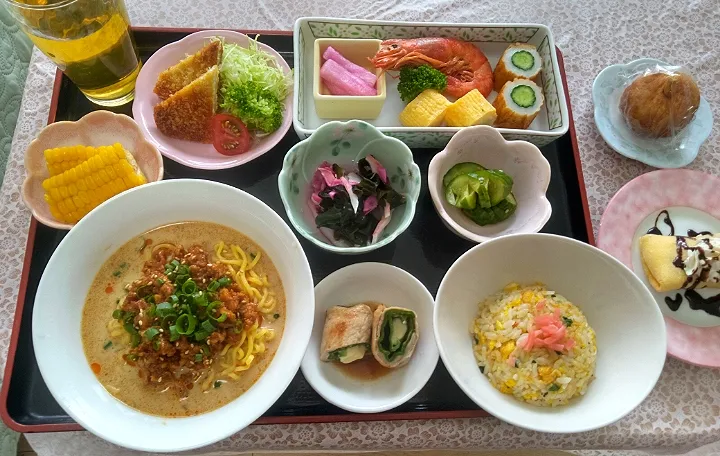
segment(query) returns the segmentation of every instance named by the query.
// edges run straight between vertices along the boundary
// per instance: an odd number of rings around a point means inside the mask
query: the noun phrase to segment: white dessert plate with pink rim
[[[171,138],[166,136],[158,130],[154,120],[153,109],[161,100],[153,91],[159,74],[186,57],[200,50],[214,37],[220,37],[227,43],[233,43],[247,48],[250,38],[242,33],[225,30],[207,30],[194,33],[176,42],[166,45],[153,54],[143,65],[136,82],[135,99],[133,106],[133,116],[146,137],[164,156],[189,167],[200,169],[223,169],[235,167],[248,162],[266,153],[282,140],[292,123],[292,94],[288,95],[284,101],[284,113],[283,122],[278,130],[261,138],[255,138],[249,151],[242,154],[230,156],[223,155],[216,151],[213,145]],[[278,67],[286,73],[291,71],[284,59],[273,48],[258,42],[258,47],[275,58]]]
[[[697,171],[684,169],[656,170],[640,176],[627,184],[612,198],[601,219],[598,238],[598,247],[609,253],[633,270],[651,291],[665,317],[667,328],[668,354],[677,358],[696,365],[720,368],[720,297],[714,304],[715,309],[706,310],[695,304],[691,305],[684,290],[661,293],[655,291],[650,284],[642,268],[639,250],[639,238],[653,228],[656,234],[684,236],[694,235],[693,231],[720,233],[720,201],[717,197],[717,192],[720,187],[720,177]],[[718,289],[699,289],[695,290],[702,298],[707,299],[720,294]]]

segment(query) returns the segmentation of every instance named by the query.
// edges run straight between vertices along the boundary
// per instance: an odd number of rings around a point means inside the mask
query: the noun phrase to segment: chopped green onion
[[[210,354],[210,350],[208,346],[206,345],[201,345],[200,347],[202,352],[204,356],[209,356]]]
[[[163,317],[161,324],[162,328],[167,329],[169,329],[170,326],[175,323],[177,319],[177,315],[175,313],[171,313]]]
[[[137,361],[138,357],[136,354],[128,354],[127,357],[128,360],[133,361]]]
[[[169,327],[170,335],[170,341],[172,342],[177,341],[180,337],[180,333],[178,332],[177,325],[172,325]]]
[[[190,278],[189,274],[180,274],[178,273],[177,277],[176,275],[175,283],[179,286],[180,286],[190,279]]]
[[[201,341],[207,338],[210,334],[210,333],[206,331],[201,329],[202,330],[199,330],[194,333],[194,337],[196,341]]]
[[[190,295],[194,293],[197,289],[197,287],[194,281],[190,279],[188,279],[182,286],[182,290],[184,294]]]
[[[179,316],[176,322],[177,332],[182,335],[189,335],[193,333],[195,329],[197,322],[197,318],[190,314],[184,314]]]
[[[165,282],[165,280],[161,278],[158,278],[156,281],[156,283],[160,286],[162,286]]]
[[[174,311],[173,305],[168,302],[164,302],[157,304],[155,308],[155,312],[158,316],[162,317],[166,316]]]
[[[115,277],[118,277],[123,273],[119,270],[115,270],[117,271],[114,271],[112,275]]]
[[[120,309],[115,309],[112,314],[112,318],[118,320],[123,319],[125,312]]]
[[[562,317],[563,324],[567,327],[569,327],[572,325],[573,321],[573,320],[567,317],[563,316]]]
[[[219,283],[216,281],[214,280],[210,282],[207,288],[207,291],[211,292],[215,292],[219,287]]]
[[[148,340],[152,340],[160,334],[160,333],[159,329],[155,327],[152,327],[147,329],[144,333],[144,337]]]
[[[223,382],[219,380],[216,380],[213,385],[214,385],[214,388],[218,388],[221,387]]]
[[[153,347],[155,351],[158,351],[160,348],[161,343],[161,339],[158,338],[153,341]]]
[[[227,314],[223,313],[216,319],[212,319],[218,323],[220,323],[224,322],[227,318]]]
[[[142,298],[149,304],[155,304],[155,299],[154,295],[151,294],[146,296],[144,297],[146,298]]]
[[[227,286],[231,284],[231,279],[227,277],[221,277],[217,282],[219,286],[219,287],[223,287]]]
[[[137,330],[132,323],[125,323],[123,326],[123,327],[128,333],[132,334],[137,333]]]
[[[560,390],[560,386],[556,385],[558,384],[552,383],[548,389],[548,391],[553,392]]]
[[[103,349],[106,350],[112,346],[113,345],[112,341],[108,341],[104,344]]]
[[[194,304],[199,307],[206,307],[208,304],[207,295],[201,291],[198,291],[192,294]]]
[[[215,327],[210,320],[206,320],[201,323],[201,329],[209,333],[210,333],[214,332],[216,328]]]
[[[168,302],[173,305],[178,303],[179,302],[179,298],[175,295],[170,295],[168,298]]]
[[[195,363],[201,363],[203,359],[203,355],[199,353],[197,355],[196,353],[194,359]]]
[[[131,347],[136,347],[140,344],[141,340],[140,334],[136,332],[131,335]]]
[[[146,313],[147,313],[147,315],[151,317],[155,317],[156,315],[156,305],[154,304],[152,304],[148,309]]]

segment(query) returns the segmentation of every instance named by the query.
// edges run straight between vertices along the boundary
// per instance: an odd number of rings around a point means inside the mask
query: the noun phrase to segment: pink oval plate
[[[637,177],[620,189],[607,206],[600,223],[597,245],[632,269],[647,284],[647,280],[638,259],[639,255],[635,239],[653,225],[655,214],[664,209],[669,209],[678,233],[689,228],[688,220],[701,223],[720,224],[720,201],[717,197],[717,190],[720,186],[720,178],[702,172],[684,169],[669,169],[653,171]],[[650,287],[664,313],[667,328],[668,354],[689,363],[706,367],[720,367],[720,328],[714,318],[699,310],[691,311],[686,302],[682,302],[680,311],[673,315],[664,302],[664,294],[658,294]],[[666,235],[667,227],[662,222],[658,226]],[[701,228],[716,232],[712,228]]]
[[[161,133],[156,126],[153,114],[153,107],[161,101],[153,91],[158,75],[187,56],[193,54],[205,46],[211,37],[222,37],[227,42],[246,47],[249,42],[248,36],[238,32],[223,30],[207,30],[194,33],[176,42],[166,45],[153,54],[143,65],[136,82],[135,100],[133,106],[133,116],[148,140],[165,156],[184,165],[194,168],[210,170],[232,168],[248,162],[264,154],[274,147],[286,134],[292,123],[292,96],[288,95],[284,101],[285,108],[283,122],[280,128],[271,134],[255,142],[249,151],[243,154],[232,156],[226,156],[217,152],[212,144],[207,144],[170,138]],[[284,59],[272,48],[259,42],[258,47],[273,56],[282,70],[287,73],[291,71]]]

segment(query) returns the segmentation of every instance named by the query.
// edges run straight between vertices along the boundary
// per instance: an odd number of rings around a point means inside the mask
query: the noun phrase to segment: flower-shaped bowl
[[[551,169],[547,160],[536,146],[524,141],[506,141],[495,128],[487,126],[466,127],[453,136],[444,150],[435,155],[429,166],[428,177],[428,186],[436,210],[447,227],[463,238],[479,243],[504,235],[524,233],[534,233],[540,231],[550,218],[552,211],[551,205],[545,195],[550,181]],[[513,179],[512,191],[517,201],[517,211],[506,220],[496,224],[481,226],[476,224],[459,209],[446,202],[442,179],[453,165],[463,162],[471,162],[476,163],[488,169],[501,169]]]
[[[408,227],[414,216],[421,185],[420,170],[414,162],[412,152],[402,141],[384,135],[372,125],[356,119],[346,122],[335,121],[324,124],[309,138],[296,144],[286,155],[278,180],[279,191],[288,217],[294,228],[304,237],[319,247],[339,254],[361,254],[380,248],[390,243]],[[335,245],[323,234],[318,230],[308,204],[310,196],[310,183],[317,167],[324,162],[336,163],[347,169],[355,168],[358,160],[372,154],[386,169],[388,177],[393,188],[406,197],[406,203],[393,210],[389,225],[385,228],[377,242],[366,246],[350,247]]]
[[[119,143],[132,154],[139,167],[149,182],[159,181],[163,178],[164,168],[162,157],[157,148],[147,141],[135,121],[127,116],[103,110],[89,113],[77,121],[62,121],[53,123],[45,127],[31,143],[25,153],[25,166],[27,175],[22,188],[23,200],[36,219],[45,225],[55,228],[68,230],[75,226],[58,220],[52,215],[44,196],[43,181],[49,177],[44,156],[44,150],[53,148],[80,145],[96,147]]]

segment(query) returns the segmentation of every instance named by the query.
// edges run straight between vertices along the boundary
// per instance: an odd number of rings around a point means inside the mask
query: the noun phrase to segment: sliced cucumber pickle
[[[446,198],[449,203],[459,208],[470,209],[475,208],[478,195],[478,192],[482,192],[481,188],[484,183],[466,174],[462,174],[455,177],[446,188]],[[485,182],[485,188],[488,185]],[[487,193],[487,187],[484,191]]]
[[[526,71],[532,69],[535,63],[535,60],[533,56],[530,52],[523,50],[519,50],[512,55],[511,60],[512,64],[516,67],[522,70]]]
[[[454,178],[458,176],[463,174],[467,174],[473,172],[485,170],[485,168],[478,164],[470,162],[463,162],[455,165],[444,175],[443,180],[443,186],[447,187]]]
[[[490,179],[490,174],[486,171],[479,171],[468,174],[467,176],[478,181],[479,185],[477,191],[477,205],[484,208],[488,208],[492,206],[490,199],[489,193]]]
[[[509,186],[505,178],[491,171],[487,171],[489,178],[489,185],[488,189],[490,201],[490,206],[495,206],[505,199],[511,193],[511,183]]]
[[[518,85],[511,90],[510,96],[513,102],[518,106],[524,108],[529,108],[535,105],[536,101],[536,95],[534,91],[530,86],[526,85]]]

